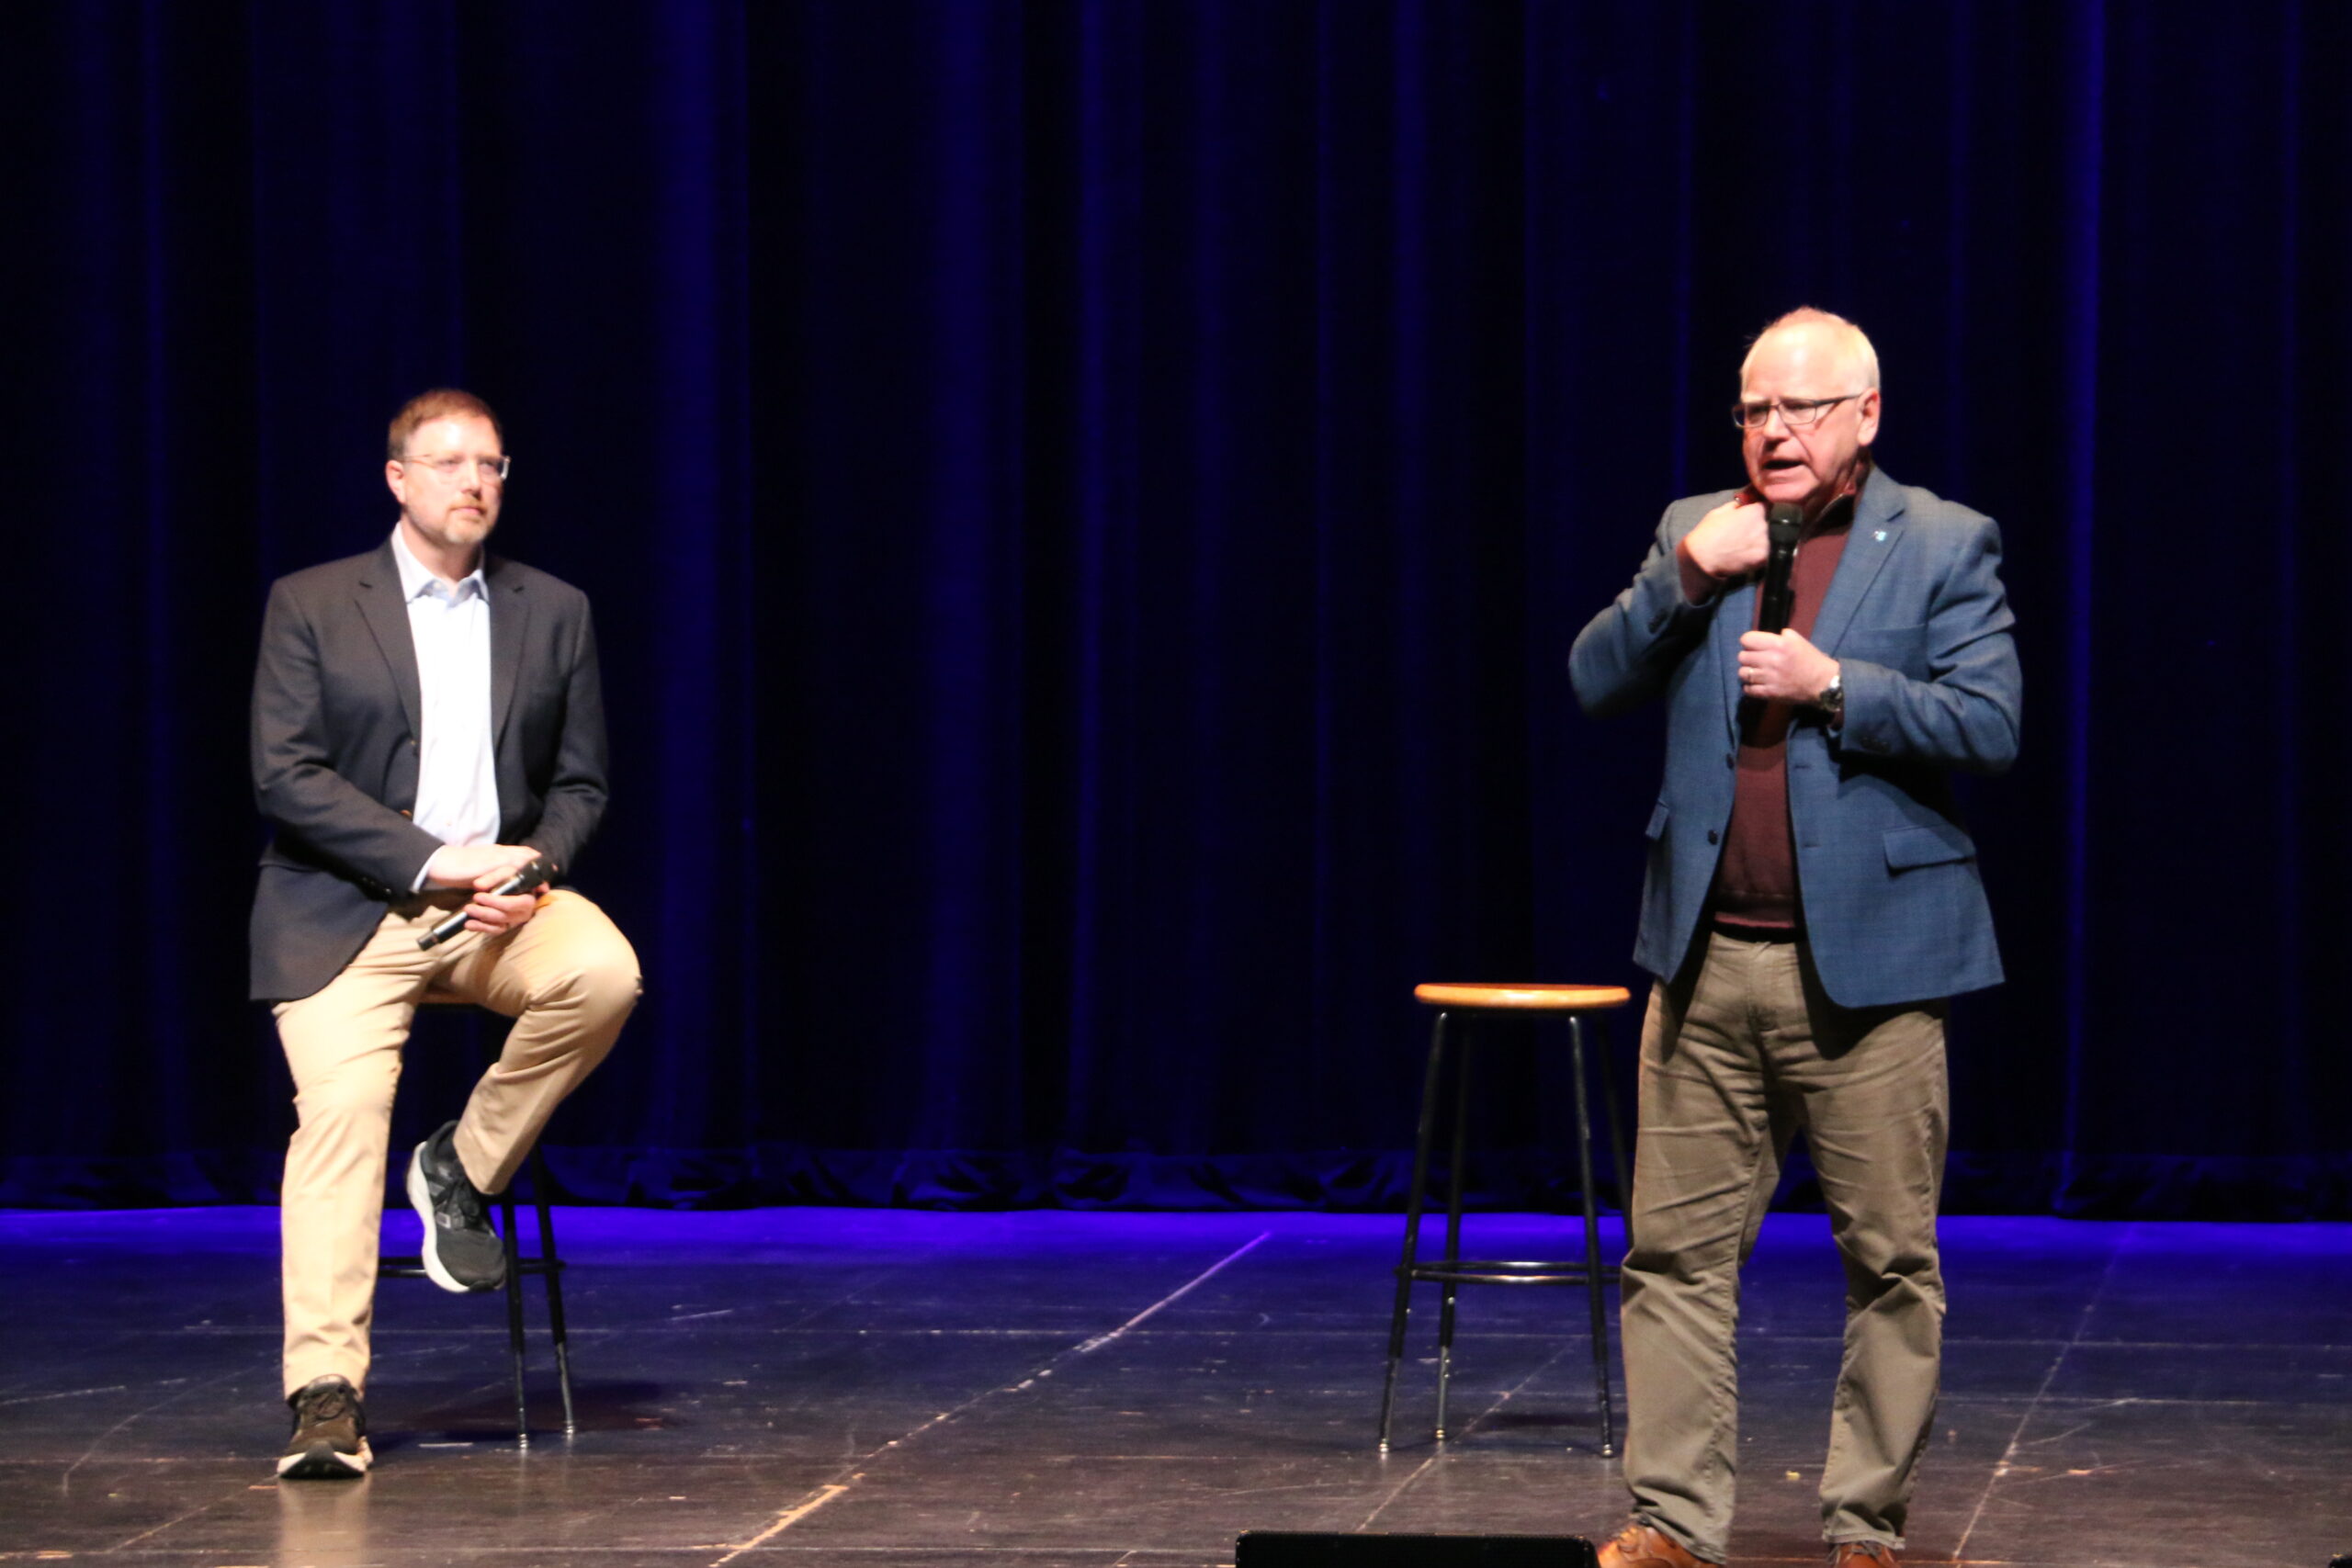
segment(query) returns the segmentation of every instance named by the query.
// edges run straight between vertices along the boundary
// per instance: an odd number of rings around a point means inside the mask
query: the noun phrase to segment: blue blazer
[[[1829,998],[1843,1006],[1868,1007],[1939,998],[1996,985],[2004,977],[1972,839],[1960,822],[1949,782],[1951,773],[2000,773],[2014,762],[2019,738],[2020,675],[1999,568],[2000,536],[1991,519],[1873,469],[1859,497],[1849,539],[1815,621],[1812,641],[1840,662],[1845,697],[1843,728],[1833,734],[1821,714],[1802,715],[1787,737],[1789,797],[1804,919],[1813,962]],[[1737,639],[1753,625],[1756,587],[1752,580],[1694,606],[1682,597],[1676,544],[1731,491],[1681,499],[1668,509],[1634,581],[1577,635],[1568,661],[1574,688],[1586,713],[1605,717],[1661,695],[1668,705],[1668,754],[1662,790],[1646,829],[1650,846],[1635,962],[1663,978],[1679,970],[1702,922],[1732,809],[1739,701]]]

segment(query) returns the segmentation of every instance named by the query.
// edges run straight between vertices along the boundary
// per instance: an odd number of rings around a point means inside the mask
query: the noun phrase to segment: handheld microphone
[[[551,873],[544,858],[536,858],[515,872],[510,879],[493,891],[498,896],[511,896],[535,890],[548,883]],[[465,928],[468,917],[462,908],[447,918],[416,940],[419,950],[428,950],[460,934]]]
[[[1790,580],[1802,526],[1802,512],[1798,506],[1784,502],[1772,505],[1767,515],[1770,552],[1763,580],[1757,630],[1774,634],[1785,630],[1791,618],[1793,596]]]

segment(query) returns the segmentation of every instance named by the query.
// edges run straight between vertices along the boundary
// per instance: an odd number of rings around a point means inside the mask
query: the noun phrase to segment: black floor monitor
[[[1543,1537],[1517,1535],[1435,1535],[1247,1531],[1237,1539],[1236,1568],[1596,1568],[1595,1548],[1588,1540],[1572,1536]]]

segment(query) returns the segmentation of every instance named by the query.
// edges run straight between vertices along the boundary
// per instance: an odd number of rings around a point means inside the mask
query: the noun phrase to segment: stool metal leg
[[[1617,1184],[1617,1194],[1622,1213],[1630,1215],[1632,1201],[1632,1182],[1625,1130],[1614,1086],[1611,1045],[1606,1015],[1594,1015],[1604,1114]]]
[[[1458,1269],[1461,1259],[1460,1236],[1472,1058],[1467,1047],[1469,1020],[1462,1020],[1453,1075],[1454,1115],[1448,1179],[1448,1211],[1444,1260],[1447,1269]],[[1437,1416],[1433,1437],[1442,1443],[1446,1438],[1452,1344],[1456,1315],[1458,1280],[1449,1277],[1442,1283],[1439,1342]]]
[[[1594,1185],[1589,1098],[1585,1084],[1584,1035],[1581,1017],[1570,1016],[1571,1073],[1574,1088],[1586,1259],[1585,1275],[1594,1349],[1594,1367],[1601,1419],[1601,1453],[1605,1458],[1614,1453],[1612,1399],[1609,1367],[1610,1352],[1602,1278],[1603,1271]]]
[[[1384,1454],[1390,1450],[1392,1416],[1399,1364],[1403,1355],[1419,1229],[1445,1051],[1447,1015],[1441,1010],[1436,1018],[1426,1067],[1403,1242],[1388,1339],[1387,1362],[1380,1413],[1379,1447]]]
[[[517,1242],[511,1180],[505,1192],[500,1193],[502,1238],[507,1269],[505,1289],[515,1398],[518,1449],[527,1449],[530,1441],[525,1377],[526,1355],[521,1264]]]
[[[547,1295],[554,1358],[556,1361],[563,1414],[565,1438],[576,1436],[576,1424],[560,1281],[562,1264],[558,1257],[549,1206],[549,1179],[538,1150],[535,1145],[530,1157],[539,1237],[539,1259]]]

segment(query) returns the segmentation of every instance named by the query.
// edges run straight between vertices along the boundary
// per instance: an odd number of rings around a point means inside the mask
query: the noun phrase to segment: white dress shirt
[[[413,818],[417,825],[452,846],[496,842],[502,818],[497,791],[492,724],[490,604],[481,568],[453,586],[434,575],[409,549],[396,525],[392,539],[420,678],[421,726],[418,786]],[[413,886],[423,888],[432,863],[428,862]]]

